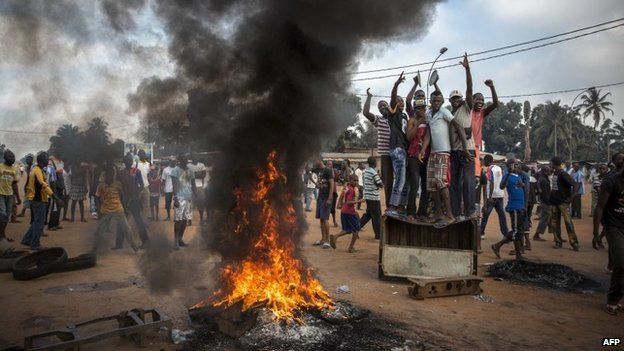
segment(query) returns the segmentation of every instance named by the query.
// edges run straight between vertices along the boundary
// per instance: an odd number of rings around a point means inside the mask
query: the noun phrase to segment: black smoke
[[[321,1],[232,1],[176,2],[156,1],[155,12],[163,19],[170,39],[169,54],[177,64],[177,80],[189,83],[187,116],[192,129],[202,134],[205,145],[222,152],[211,177],[212,203],[217,214],[216,225],[207,233],[213,241],[211,247],[228,262],[246,257],[255,236],[253,232],[233,237],[231,227],[223,224],[231,221],[230,213],[235,205],[234,189],[240,188],[249,191],[256,180],[255,170],[265,166],[267,155],[273,150],[277,150],[280,165],[287,174],[288,181],[278,192],[289,194],[293,201],[300,192],[300,170],[303,163],[318,154],[323,143],[348,125],[353,116],[346,102],[351,84],[347,71],[353,71],[366,44],[392,43],[397,40],[413,39],[421,35],[432,21],[437,1],[399,1],[388,3],[373,0]],[[300,231],[292,238],[298,242]]]

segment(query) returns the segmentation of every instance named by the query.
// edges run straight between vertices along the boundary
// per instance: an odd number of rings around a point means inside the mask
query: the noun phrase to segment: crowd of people
[[[320,220],[322,238],[314,243],[324,248],[336,248],[337,239],[348,234],[353,235],[347,251],[354,252],[359,230],[371,220],[375,237],[379,240],[381,217],[380,189],[385,189],[385,214],[411,221],[427,221],[440,228],[461,220],[473,220],[480,229],[482,240],[492,209],[497,211],[502,239],[490,247],[498,259],[503,244],[514,243],[510,254],[521,260],[530,247],[533,209],[540,218],[531,240],[544,241],[542,235],[548,230],[554,234],[554,248],[560,249],[566,240],[574,251],[581,249],[572,218],[581,219],[581,198],[585,191],[586,176],[579,163],[571,163],[555,155],[548,165],[535,166],[513,158],[500,165],[495,164],[493,155],[483,153],[482,129],[487,117],[499,104],[493,81],[488,79],[484,83],[490,90],[493,102],[486,106],[482,93],[473,93],[472,79],[469,61],[465,55],[461,62],[466,74],[465,96],[457,89],[449,94],[450,109],[443,107],[444,98],[436,82],[427,104],[425,92],[417,87],[420,83],[417,76],[405,100],[398,93],[398,88],[405,80],[402,73],[393,86],[390,102],[382,100],[377,103],[380,116],[370,112],[372,96],[368,90],[362,113],[378,130],[377,148],[381,163],[380,173],[376,169],[376,158],[370,157],[366,165],[360,164],[355,171],[345,161],[341,170],[335,169],[331,161],[316,164],[316,174],[308,166],[303,174],[306,191],[306,210],[310,212],[311,196],[317,197],[316,218]],[[602,237],[607,236],[612,277],[607,307],[608,312],[615,312],[622,305],[617,305],[624,292],[624,154],[616,153],[609,164],[596,164],[588,178],[592,194],[592,213],[595,225],[593,247],[603,249]],[[334,235],[330,235],[329,218],[331,214],[336,227],[335,211],[339,207],[342,230]],[[364,201],[366,205],[365,214],[359,219],[357,210]],[[562,218],[567,232],[567,240],[562,237],[561,224]],[[344,179],[345,186],[339,194],[337,182]],[[480,239],[477,250],[481,252]]]
[[[62,230],[61,222],[70,223],[76,221],[76,207],[78,207],[81,222],[88,222],[85,213],[85,201],[92,219],[98,221],[94,250],[101,249],[104,234],[111,230],[117,232],[113,250],[122,249],[125,241],[135,250],[142,249],[149,240],[148,227],[145,220],[159,221],[160,197],[165,197],[166,221],[174,221],[174,248],[187,246],[183,239],[186,227],[192,224],[192,211],[197,208],[202,222],[208,214],[205,203],[209,179],[209,169],[192,154],[190,161],[186,154],[154,164],[142,149],[135,156],[129,153],[123,157],[123,166],[112,163],[97,164],[86,162],[67,163],[45,152],[25,156],[23,165],[15,166],[15,156],[11,150],[5,149],[0,167],[0,241],[13,242],[15,238],[6,236],[6,228],[10,222],[19,222],[18,217],[25,217],[30,213],[30,226],[19,242],[34,251],[45,249],[40,239],[47,236],[44,231],[46,225],[48,231]],[[22,192],[17,185],[24,173],[26,177]],[[130,230],[128,220],[131,216],[137,230]],[[19,204],[23,208],[18,211]]]

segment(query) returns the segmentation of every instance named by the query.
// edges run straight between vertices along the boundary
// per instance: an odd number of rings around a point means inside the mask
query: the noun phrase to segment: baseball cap
[[[426,105],[426,101],[423,99],[416,99],[414,103],[414,107],[425,107]]]
[[[453,99],[452,98],[457,96],[461,98],[462,97],[463,97],[462,93],[461,92],[457,90],[452,90],[450,94],[449,99]]]

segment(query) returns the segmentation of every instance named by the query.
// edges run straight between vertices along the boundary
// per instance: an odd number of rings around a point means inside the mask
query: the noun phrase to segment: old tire
[[[19,250],[21,251],[13,251],[0,255],[0,273],[11,272],[14,262],[21,257],[27,255],[29,251],[25,251]]]
[[[90,268],[95,266],[97,261],[95,253],[87,253],[78,256],[67,259],[57,271],[62,272],[67,271],[71,271],[83,269]]]
[[[14,279],[19,280],[28,280],[37,278],[56,271],[60,268],[67,259],[67,252],[62,247],[54,247],[35,252],[22,257],[15,261],[12,271]]]

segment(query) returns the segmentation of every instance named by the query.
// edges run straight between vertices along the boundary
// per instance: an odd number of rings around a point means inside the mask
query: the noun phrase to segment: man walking
[[[607,313],[615,315],[618,310],[624,311],[624,307],[620,302],[624,296],[624,168],[620,168],[617,172],[611,176],[606,178],[602,183],[600,194],[594,215],[593,226],[593,236],[592,245],[595,249],[599,249],[600,235],[600,223],[604,224],[604,232],[606,233],[609,250],[609,256],[612,267],[611,281],[607,299],[606,309]]]
[[[582,219],[582,204],[581,199],[585,192],[584,185],[584,174],[582,170],[580,170],[578,163],[573,163],[572,168],[573,170],[571,174],[572,178],[578,185],[578,190],[573,199],[572,204],[571,213],[571,217],[573,218]]]
[[[549,166],[543,166],[539,173],[537,180],[537,195],[540,203],[541,209],[539,213],[539,222],[533,238],[534,241],[547,241],[539,236],[543,234],[550,225],[551,217],[551,205],[550,201],[551,189],[551,185],[550,180],[551,170]]]
[[[366,202],[366,211],[360,220],[360,229],[364,227],[370,219],[372,223],[375,239],[380,239],[381,209],[380,196],[379,191],[383,186],[382,182],[376,170],[376,159],[372,156],[367,159],[368,166],[363,173],[363,197]]]
[[[141,240],[144,246],[149,239],[144,221],[141,214],[141,206],[140,191],[144,188],[142,175],[139,169],[132,167],[134,161],[132,154],[127,154],[124,158],[124,162],[125,168],[118,173],[117,179],[121,184],[124,197],[124,208],[133,218]],[[119,232],[118,231],[115,249],[120,249],[123,247],[124,237],[123,233]]]
[[[18,206],[21,202],[17,186],[18,178],[18,169],[14,166],[15,156],[9,149],[5,149],[3,154],[4,158],[4,162],[0,166],[0,240],[6,238],[6,234],[5,231],[9,221],[13,207],[14,198]],[[9,241],[13,241],[11,238]]]
[[[484,158],[483,162],[487,168],[486,175],[487,181],[484,198],[483,214],[483,218],[481,222],[481,237],[483,240],[485,233],[485,229],[487,225],[489,217],[493,209],[496,210],[499,221],[500,231],[503,236],[507,236],[508,230],[504,208],[504,191],[500,187],[503,176],[503,170],[497,165],[493,164],[493,156],[488,154]]]
[[[171,175],[173,183],[174,205],[174,249],[181,247],[189,246],[183,240],[183,236],[188,223],[192,218],[192,198],[196,188],[194,171],[189,168],[186,158],[183,154],[178,157],[178,165],[172,170]]]
[[[563,161],[560,157],[556,156],[551,159],[551,165],[554,176],[554,180],[551,184],[551,192],[550,201],[552,208],[552,220],[555,239],[555,248],[562,248],[561,227],[561,216],[563,218],[569,238],[569,242],[575,252],[579,250],[579,244],[572,221],[569,210],[570,204],[578,190],[578,183],[574,181],[570,175],[562,168]]]
[[[330,214],[330,207],[332,207],[332,195],[335,191],[336,188],[332,170],[328,167],[324,167],[322,162],[318,160],[317,167],[321,170],[319,174],[318,184],[319,190],[319,195],[317,200],[316,219],[320,220],[321,233],[322,235],[321,239],[315,242],[314,245],[320,245],[322,248],[327,249],[331,247],[329,241],[329,224],[328,222]]]
[[[55,195],[47,182],[44,169],[48,163],[48,153],[42,152],[37,155],[36,162],[38,163],[32,169],[28,178],[26,190],[26,196],[30,202],[31,212],[32,210],[33,220],[28,230],[24,235],[21,241],[22,245],[29,246],[31,250],[41,250],[45,248],[40,245],[40,239],[44,229],[44,222],[46,214],[46,205],[50,196],[54,198],[59,206],[63,207],[63,201]]]
[[[378,140],[377,143],[378,153],[380,156],[381,166],[381,178],[384,184],[385,194],[385,203],[387,207],[390,201],[391,191],[394,178],[392,162],[390,156],[390,150],[389,146],[390,138],[390,128],[388,120],[388,117],[390,113],[388,102],[384,100],[380,100],[378,103],[378,109],[381,114],[380,116],[375,115],[370,112],[370,104],[373,95],[370,92],[370,88],[366,90],[367,98],[363,107],[363,114],[377,129]]]
[[[161,178],[164,183],[165,203],[165,207],[167,215],[164,221],[170,221],[170,214],[171,206],[173,195],[173,186],[171,176],[171,172],[173,168],[174,164],[174,160],[168,160],[164,169],[163,169]]]

